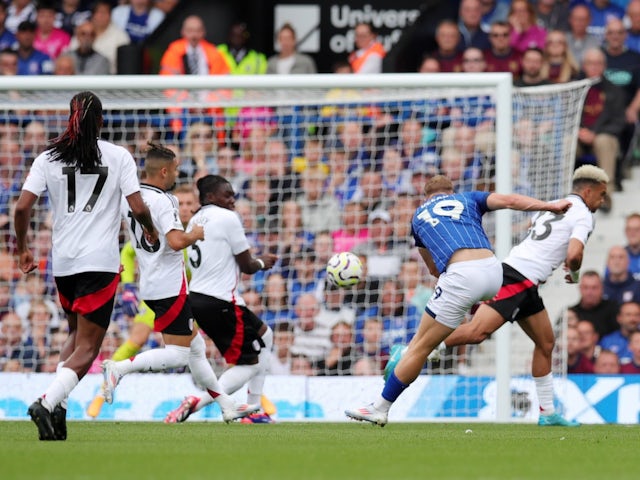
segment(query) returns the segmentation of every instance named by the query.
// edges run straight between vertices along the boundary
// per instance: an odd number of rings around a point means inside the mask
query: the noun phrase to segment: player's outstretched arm
[[[546,202],[528,196],[517,194],[507,194],[491,193],[487,199],[487,207],[491,210],[509,209],[523,211],[547,211],[558,214],[565,213],[572,205],[570,201],[563,199],[553,202]]]
[[[249,250],[245,250],[235,256],[237,262],[242,273],[249,274],[253,274],[260,270],[266,270],[271,268],[279,258],[275,255],[271,254],[266,254],[259,257],[253,257]]]
[[[427,266],[432,276],[438,278],[440,274],[430,253],[426,248],[418,247],[419,254],[420,254],[423,260]]]

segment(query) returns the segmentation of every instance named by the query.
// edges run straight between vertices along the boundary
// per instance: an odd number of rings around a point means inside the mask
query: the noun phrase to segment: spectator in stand
[[[567,31],[569,28],[568,18],[569,14],[570,2],[567,0],[536,0],[534,7],[538,24],[543,27],[548,31],[553,30]]]
[[[405,289],[405,296],[406,300],[416,307],[419,311],[423,311],[433,292],[432,284],[430,286],[429,274],[424,271],[423,264],[415,258],[409,258],[402,263],[400,274],[399,273],[398,279],[403,282]]]
[[[497,21],[490,26],[489,39],[490,47],[483,51],[486,64],[486,72],[512,72],[514,79],[519,77],[521,72],[521,54],[512,48],[510,43],[511,25],[505,21]]]
[[[606,271],[603,282],[604,294],[604,298],[616,301],[618,305],[631,301],[640,302],[640,281],[636,280],[629,270],[629,255],[623,246],[614,246],[609,249],[606,265]]]
[[[160,62],[160,75],[169,75],[192,74],[206,75],[229,74],[229,68],[224,58],[214,45],[205,40],[206,31],[202,19],[195,15],[190,15],[183,22],[181,32],[182,38],[174,41],[167,48]],[[118,7],[113,11],[115,23],[115,13]]]
[[[482,6],[480,0],[462,0],[459,9],[459,14],[458,27],[460,34],[460,42],[457,49],[463,51],[471,46],[482,50],[490,48],[489,38],[486,32],[482,28]]]
[[[277,35],[278,54],[269,57],[267,67],[267,74],[313,74],[317,73],[317,68],[315,62],[311,56],[302,53],[298,53],[296,49],[296,34],[295,30],[291,24],[286,23],[279,28]]]
[[[35,22],[25,21],[19,24],[16,36],[18,43],[18,75],[36,75],[51,74],[53,71],[53,63],[51,58],[46,54],[35,49],[34,45],[36,26]]]
[[[234,22],[231,26],[229,31],[227,44],[218,45],[218,49],[225,59],[229,67],[231,75],[248,75],[265,74],[267,71],[267,60],[265,55],[249,47],[250,33],[245,22]]]
[[[312,361],[307,355],[295,353],[291,355],[291,362],[290,375],[298,375],[308,377],[317,375]]]
[[[481,73],[486,71],[487,64],[485,60],[484,55],[481,49],[474,47],[469,47],[464,50],[462,57],[462,71],[466,73]]]
[[[69,34],[63,30],[54,26],[56,11],[53,1],[42,1],[38,3],[36,18],[35,22],[37,26],[34,43],[34,47],[38,50],[49,55],[54,61],[68,46],[71,38]]]
[[[270,213],[273,214],[277,213],[283,202],[296,198],[300,192],[300,180],[299,176],[292,168],[289,151],[285,142],[278,138],[269,138],[266,143],[265,147],[266,165],[266,174],[270,179],[270,185],[271,195],[269,199]],[[327,165],[323,161],[314,162],[315,165],[319,165],[328,171]]]
[[[577,4],[572,7],[569,14],[569,30],[566,35],[569,48],[578,63],[582,64],[584,52],[589,49],[595,48],[599,48],[601,44],[601,40],[598,36],[588,33],[587,30],[591,20],[591,14],[589,8],[586,4]]]
[[[294,312],[296,317],[294,327],[294,340],[290,350],[293,355],[304,355],[314,364],[324,359],[331,348],[330,334],[332,326],[319,323],[316,319],[320,309],[318,299],[311,293],[302,293],[295,302]]]
[[[110,64],[107,58],[94,50],[93,45],[96,36],[95,29],[92,22],[87,21],[76,27],[76,33],[75,35],[78,40],[78,47],[74,50],[69,51],[68,54],[74,58],[76,73],[78,75],[108,75],[110,72]]]
[[[0,51],[0,75],[17,75],[19,59],[17,51],[8,48]]]
[[[418,69],[418,73],[441,73],[440,62],[433,55],[427,54],[423,58]]]
[[[326,175],[320,167],[308,168],[301,174],[301,183],[302,193],[296,200],[299,204],[301,208],[303,225],[304,230],[314,234],[323,231],[334,231],[340,228],[340,219],[338,215],[327,215],[327,212],[340,212],[340,207],[338,201],[331,195],[324,192],[324,184],[326,179]]]
[[[603,297],[603,286],[601,277],[596,271],[588,270],[582,273],[579,283],[579,289],[581,297],[579,302],[570,308],[573,308],[581,320],[588,320],[593,324],[600,338],[612,332],[616,331],[619,327],[615,319],[618,311],[618,304],[613,300],[608,300]]]
[[[439,160],[434,145],[425,145],[423,132],[424,128],[423,124],[416,118],[409,118],[401,122],[398,141],[396,148],[399,152],[403,162],[401,166],[404,169],[418,169],[424,167],[437,167]]]
[[[496,22],[507,22],[511,0],[480,0],[482,15],[482,23],[481,25],[483,30],[489,32],[491,26]]]
[[[12,0],[8,3],[6,20],[4,22],[5,29],[16,35],[19,24],[25,21],[34,22],[36,15],[36,6],[34,1],[28,0]]]
[[[51,321],[52,315],[46,303],[41,299],[35,298],[31,300],[27,317],[29,326],[26,344],[29,345],[37,351],[38,363],[35,370],[40,371],[51,345]]]
[[[625,229],[624,233],[628,244],[625,247],[629,256],[629,269],[635,279],[640,280],[640,213],[631,213],[626,217],[625,224]]]
[[[364,312],[373,305],[378,303],[381,290],[381,282],[377,279],[373,278],[368,275],[367,259],[366,254],[360,253],[359,257],[362,264],[363,270],[360,280],[355,286],[350,289],[345,291],[344,304],[355,310],[357,316],[365,318]],[[356,329],[357,336],[362,331],[357,328]]]
[[[580,347],[580,351],[593,365],[602,348],[598,344],[600,338],[593,323],[588,320],[579,320],[576,326],[576,328],[579,334]]]
[[[293,264],[293,268],[288,279],[288,289],[291,304],[295,305],[299,296],[308,293],[312,294],[316,299],[322,299],[322,291],[324,286],[325,264],[319,269],[317,264],[314,250],[309,247],[305,247],[294,259]]]
[[[360,175],[353,198],[361,203],[367,215],[376,209],[385,209],[391,199],[387,199],[383,197],[384,188],[383,179],[381,172],[372,170],[364,170]]]
[[[625,44],[626,38],[626,30],[623,23],[620,19],[615,18],[608,21],[605,27],[605,40],[603,44],[603,50],[605,54],[607,67],[605,73],[605,77],[610,81],[625,91],[625,106],[630,104],[636,95],[640,82],[640,77],[637,72],[637,68],[640,63],[640,53],[628,49]],[[638,111],[636,107],[632,120],[634,124],[638,119]]]
[[[616,18],[622,20],[624,16],[624,9],[616,3],[613,3],[609,0],[592,0],[586,4],[590,8],[591,20],[588,28],[588,32],[598,37],[601,41],[604,39],[605,29],[608,22],[612,19]]]
[[[263,292],[264,311],[261,316],[262,320],[275,332],[279,324],[291,322],[293,317],[293,313],[290,308],[289,302],[289,298],[286,279],[279,273],[271,273],[265,280]]]
[[[563,31],[557,30],[550,30],[547,35],[543,52],[544,58],[543,76],[546,76],[550,83],[565,83],[577,79],[579,72],[579,66],[568,47],[566,35]]]
[[[355,44],[356,50],[349,55],[349,60],[354,74],[363,74],[382,73],[383,59],[386,55],[386,51],[384,47],[377,39],[377,33],[371,23],[361,22],[355,25]]]
[[[280,211],[275,212],[279,220],[278,237],[282,273],[287,276],[295,258],[302,251],[313,244],[314,235],[304,230],[302,220],[302,211],[300,206],[293,198],[280,203]]]
[[[608,350],[612,351],[618,355],[620,363],[623,364],[631,362],[633,355],[629,347],[629,341],[631,333],[639,330],[640,324],[640,304],[634,301],[630,301],[622,304],[616,318],[620,329],[602,337],[599,342],[600,347],[604,350]]]
[[[130,43],[129,35],[112,22],[111,11],[112,8],[110,0],[99,0],[94,4],[90,19],[94,27],[96,35],[93,44],[94,50],[106,57],[109,61],[110,65],[109,73],[113,74],[117,73],[117,51],[119,47]],[[76,49],[78,45],[78,38],[73,36],[69,45],[70,50]]]
[[[151,0],[130,0],[129,4],[120,5],[114,8],[112,12],[112,21],[129,35],[132,43],[137,44],[141,43],[161,24],[165,17],[165,13],[154,7]]]
[[[362,334],[365,318],[378,317],[382,319],[383,331],[381,343],[381,348],[388,352],[395,343],[408,344],[417,331],[420,315],[415,306],[411,305],[405,298],[404,285],[396,278],[391,278],[383,281],[379,304],[370,307],[356,321],[356,342],[362,342]]]
[[[317,375],[327,376],[336,375],[351,375],[352,371],[353,357],[353,329],[352,325],[344,321],[340,321],[332,326],[330,335],[331,347],[325,358],[319,361],[316,366]]]
[[[5,342],[3,355],[0,355],[0,361],[6,361],[10,359],[19,361],[19,371],[35,372],[39,361],[38,350],[27,340],[22,321],[16,313],[10,311],[3,316],[0,322],[0,337],[4,337]]]
[[[368,274],[375,278],[383,279],[391,277],[396,277],[399,275],[402,263],[409,255],[410,251],[410,245],[402,238],[398,238],[394,235],[392,219],[389,211],[378,209],[371,212],[368,217],[368,222],[369,240],[357,247],[355,253],[365,252],[368,259]]]
[[[630,333],[628,340],[628,347],[632,355],[631,361],[622,365],[621,364],[620,373],[625,374],[640,374],[640,331],[634,331]]]
[[[294,328],[293,323],[283,322],[275,325],[274,331],[273,348],[270,364],[269,374],[274,375],[289,375],[291,372],[291,367],[292,359],[290,350],[294,340]]]
[[[184,158],[179,167],[180,177],[191,182],[196,175],[218,174],[218,169],[216,159],[216,144],[214,136],[214,132],[211,124],[205,122],[197,121],[188,126],[186,138],[184,154]]]
[[[625,117],[620,113],[624,111],[624,93],[616,86],[604,77],[606,66],[605,54],[599,49],[590,49],[585,52],[582,67],[584,76],[596,82],[590,88],[585,98],[578,137],[577,159],[580,164],[589,154],[593,156],[598,166],[606,172],[610,180],[608,188],[609,193],[615,191],[616,163],[620,149],[619,136],[625,128]],[[609,195],[601,208],[606,212],[611,209],[611,199]]]
[[[580,334],[576,327],[568,326],[566,336],[567,345],[566,343],[567,359],[567,373],[574,374],[578,374],[593,373],[593,364],[590,359],[585,356],[580,350],[581,345]]]
[[[403,166],[404,162],[400,152],[394,148],[386,148],[382,157],[382,168],[381,173],[384,193],[385,197],[390,196],[395,196],[397,193],[404,192],[411,188],[411,170]]]
[[[352,306],[345,303],[346,291],[345,289],[334,285],[325,279],[322,300],[320,306],[320,310],[318,314],[318,319],[324,324],[332,326],[340,322],[345,322],[350,325],[354,325],[356,314]]]
[[[618,356],[615,353],[608,350],[602,350],[596,359],[594,363],[594,373],[601,375],[616,375],[620,373],[620,364]]]
[[[380,317],[370,317],[363,320],[362,329],[360,341],[356,341],[354,353],[356,358],[361,359],[363,358],[371,361],[373,368],[371,375],[381,374],[386,364],[389,357],[389,349],[382,346],[383,328],[383,323]]]
[[[17,49],[17,42],[14,33],[10,31],[6,28],[5,23],[7,16],[7,4],[3,2],[0,2],[0,51],[7,49]]]
[[[77,26],[89,20],[91,16],[91,11],[84,4],[90,2],[84,2],[81,0],[62,0],[56,3],[60,4],[56,17],[55,26],[64,30],[70,36],[74,34]]]
[[[632,0],[627,4],[626,17],[629,23],[627,30],[627,32],[625,44],[628,49],[635,52],[640,53],[640,0]]]
[[[70,76],[76,74],[75,61],[75,57],[67,53],[59,55],[56,59],[54,63],[54,68],[53,75],[65,75]]]
[[[440,63],[440,72],[458,72],[462,71],[462,52],[457,48],[461,41],[461,35],[457,24],[451,20],[442,20],[436,28],[435,39],[438,48],[430,54]]]
[[[533,5],[526,0],[513,0],[511,6],[509,17],[509,22],[512,27],[510,43],[512,47],[519,52],[525,52],[528,48],[535,47],[543,50],[546,36],[546,30],[537,24],[537,17]]]
[[[363,204],[357,200],[353,200],[344,205],[341,214],[342,228],[334,230],[332,234],[335,252],[340,252],[351,251],[357,246],[366,242],[369,238],[369,234],[367,222],[367,212]]]

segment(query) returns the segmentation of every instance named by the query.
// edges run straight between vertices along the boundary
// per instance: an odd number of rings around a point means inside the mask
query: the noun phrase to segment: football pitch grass
[[[392,423],[383,428],[361,423],[281,423],[270,425],[254,425],[190,422],[174,425],[157,423],[109,422],[68,422],[68,441],[44,442],[37,440],[37,428],[30,422],[0,421],[0,476],[2,480],[25,479],[107,479],[114,480],[137,479],[301,479],[564,479],[639,479],[640,427],[613,425],[583,426],[578,428],[542,427],[531,424],[430,423]]]

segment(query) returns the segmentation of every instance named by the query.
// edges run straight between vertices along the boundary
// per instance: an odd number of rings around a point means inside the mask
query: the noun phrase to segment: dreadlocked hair
[[[95,168],[101,164],[101,153],[98,147],[98,138],[102,124],[102,104],[97,95],[89,91],[84,91],[75,95],[70,102],[70,113],[67,128],[61,135],[51,141],[47,150],[50,152],[51,161],[58,161],[65,164],[70,165],[82,170]]]
[[[210,174],[203,177],[198,180],[196,184],[199,192],[199,203],[203,206],[209,204],[206,199],[206,195],[209,193],[213,193],[217,192],[220,187],[224,185],[230,183],[225,178],[219,175],[214,175]]]

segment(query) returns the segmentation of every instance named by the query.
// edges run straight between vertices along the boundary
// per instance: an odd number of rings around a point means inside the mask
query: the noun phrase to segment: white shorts
[[[480,301],[492,299],[502,286],[503,274],[502,266],[495,256],[483,259],[458,262],[449,265],[446,271],[440,275],[433,293],[425,309],[426,313],[430,315],[440,323],[451,328],[457,328],[461,323],[465,315],[473,305]]]

